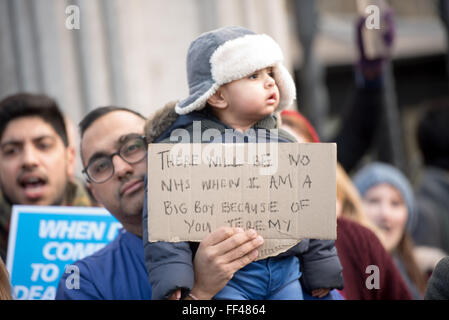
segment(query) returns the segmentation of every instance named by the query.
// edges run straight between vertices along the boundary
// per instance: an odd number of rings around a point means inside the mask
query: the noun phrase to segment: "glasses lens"
[[[145,143],[141,137],[130,140],[120,149],[120,155],[121,155],[123,159],[132,164],[138,162],[144,158],[146,154],[146,147]]]
[[[110,158],[108,157],[102,157],[95,160],[95,161],[90,164],[87,172],[89,176],[93,181],[98,182],[102,182],[108,179],[112,175],[113,171],[112,163]]]

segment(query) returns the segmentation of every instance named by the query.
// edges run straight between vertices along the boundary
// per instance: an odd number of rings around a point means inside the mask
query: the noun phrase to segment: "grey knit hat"
[[[378,184],[386,183],[391,185],[397,189],[400,192],[408,210],[408,216],[406,226],[407,232],[412,232],[414,228],[416,219],[413,190],[408,180],[402,172],[393,166],[385,163],[375,162],[367,165],[357,172],[353,178],[353,182],[363,198],[363,196],[370,188]]]
[[[189,97],[177,103],[175,109],[178,114],[185,114],[204,108],[208,99],[213,95],[221,85],[240,79],[258,70],[272,66],[276,83],[280,93],[278,111],[291,105],[296,97],[296,91],[294,81],[286,68],[282,65],[283,55],[279,46],[270,36],[263,34],[257,34],[250,30],[236,26],[219,28],[203,34],[192,42],[189,48],[187,58],[187,73],[189,89]]]

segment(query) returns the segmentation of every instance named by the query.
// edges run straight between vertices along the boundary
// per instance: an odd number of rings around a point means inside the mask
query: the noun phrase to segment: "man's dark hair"
[[[417,135],[418,144],[423,156],[424,162],[427,165],[438,167],[444,169],[449,170],[449,105],[437,105],[432,107],[427,110],[421,119],[418,126]]]
[[[79,126],[80,135],[81,139],[82,139],[86,130],[91,126],[93,122],[109,113],[116,111],[122,111],[129,112],[145,120],[146,119],[144,116],[137,112],[128,108],[123,107],[109,106],[105,106],[103,107],[99,107],[91,111],[80,121]],[[81,147],[80,149],[80,154],[82,162],[84,162],[83,152]]]
[[[107,114],[111,112],[118,111],[122,111],[129,112],[145,120],[146,119],[144,116],[137,112],[128,108],[122,107],[110,106],[106,106],[104,107],[99,107],[91,111],[80,121],[79,126],[80,134],[81,138],[82,138],[86,130],[91,126],[93,122]]]
[[[41,94],[18,93],[7,97],[0,102],[0,141],[9,122],[18,118],[35,116],[39,117],[50,125],[61,138],[65,146],[68,147],[68,138],[64,118],[55,100],[45,95]]]

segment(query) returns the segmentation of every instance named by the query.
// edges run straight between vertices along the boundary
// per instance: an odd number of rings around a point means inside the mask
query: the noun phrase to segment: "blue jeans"
[[[288,257],[286,258],[268,258],[251,263],[238,271],[223,289],[215,295],[214,299],[239,300],[303,300],[302,289],[299,280],[301,273],[299,270],[299,261],[297,257]]]

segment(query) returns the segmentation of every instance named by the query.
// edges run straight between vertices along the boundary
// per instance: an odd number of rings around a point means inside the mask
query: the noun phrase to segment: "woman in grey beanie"
[[[385,163],[374,162],[363,167],[353,178],[354,183],[363,198],[364,207],[368,218],[379,227],[381,232],[384,236],[386,249],[392,256],[406,283],[408,284],[410,291],[415,299],[422,299],[425,288],[424,276],[420,271],[413,255],[413,244],[409,235],[413,228],[415,222],[414,201],[412,189],[410,184],[405,176],[397,168]]]

